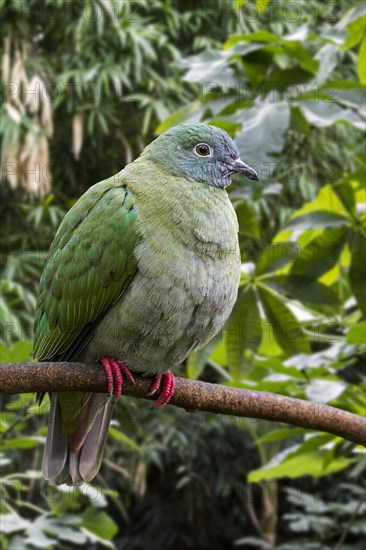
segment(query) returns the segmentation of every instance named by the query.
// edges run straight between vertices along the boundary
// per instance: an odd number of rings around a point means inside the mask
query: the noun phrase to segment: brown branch
[[[288,397],[268,392],[246,390],[198,381],[194,381],[177,377],[175,393],[170,403],[191,412],[202,411],[282,422],[310,429],[320,430],[366,446],[366,419],[358,415],[326,405]],[[61,391],[83,391],[106,392],[106,379],[105,374],[98,364],[63,363],[26,363],[0,363],[0,393],[11,394],[32,392]],[[130,396],[147,399],[153,399],[146,396],[151,380],[143,377],[135,377],[135,386],[124,380],[123,393]]]

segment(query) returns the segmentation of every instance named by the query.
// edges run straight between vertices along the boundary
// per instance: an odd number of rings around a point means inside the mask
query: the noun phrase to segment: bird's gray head
[[[217,127],[204,124],[191,124],[187,123],[173,127],[161,135],[145,149],[144,158],[158,163],[172,174],[193,179],[212,186],[226,188],[231,182],[231,176],[236,173],[240,173],[252,180],[258,180],[257,172],[242,161],[236,144],[226,132]]]

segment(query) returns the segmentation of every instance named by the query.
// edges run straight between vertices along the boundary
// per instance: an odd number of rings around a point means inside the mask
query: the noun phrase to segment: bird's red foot
[[[121,396],[122,390],[123,380],[123,376],[129,380],[134,384],[134,378],[126,363],[118,361],[115,359],[108,357],[106,357],[101,360],[107,376],[108,386],[108,393],[112,395],[113,394],[116,400]]]
[[[175,378],[172,372],[168,371],[162,375],[157,375],[154,380],[152,384],[148,393],[149,396],[154,395],[161,387],[161,392],[159,396],[155,401],[152,406],[152,408],[158,408],[163,405],[167,404],[170,400],[174,392],[175,386]]]

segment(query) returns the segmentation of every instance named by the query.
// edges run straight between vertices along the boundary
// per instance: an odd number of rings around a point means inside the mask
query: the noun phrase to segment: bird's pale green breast
[[[155,163],[140,159],[123,170],[123,179],[136,211],[136,231],[139,237],[134,252],[137,271],[129,287],[117,302],[104,315],[87,347],[81,355],[81,359],[97,359],[110,354],[128,362],[130,369],[151,374],[167,370],[184,359],[191,351],[203,345],[220,331],[230,312],[236,299],[240,270],[240,258],[238,244],[236,215],[225,190],[209,186],[191,179],[167,175]]]

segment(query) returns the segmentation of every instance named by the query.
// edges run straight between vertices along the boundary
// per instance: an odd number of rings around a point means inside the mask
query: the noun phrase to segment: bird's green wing
[[[111,178],[93,186],[84,194],[67,214],[61,224],[52,243],[47,262],[40,283],[37,299],[37,306],[35,326],[34,356],[38,361],[47,360],[57,357],[65,357],[70,349],[77,347],[84,334],[84,340],[102,314],[114,303],[123,291],[136,269],[133,253],[138,237],[135,227],[137,215],[132,198],[123,182]]]

